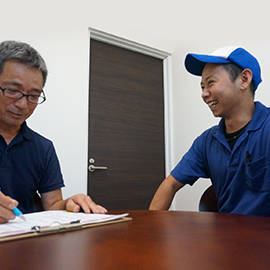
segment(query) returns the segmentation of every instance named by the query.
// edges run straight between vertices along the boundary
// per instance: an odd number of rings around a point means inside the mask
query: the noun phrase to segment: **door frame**
[[[172,94],[171,73],[171,54],[154,48],[131,41],[120,37],[115,36],[93,28],[89,28],[88,48],[90,48],[90,39],[92,39],[116,46],[136,52],[140,53],[157,58],[163,60],[163,76],[164,86],[163,84],[164,92],[164,127],[165,135],[164,133],[165,141],[165,171],[167,177],[171,171],[172,165],[172,156],[173,152],[172,143],[172,108],[171,104],[172,104],[171,98]],[[90,73],[90,60],[89,62],[89,75]],[[89,60],[90,58],[90,52],[89,54]],[[88,90],[88,96],[89,92]],[[89,109],[89,103],[88,106]],[[89,100],[89,95],[88,99]]]

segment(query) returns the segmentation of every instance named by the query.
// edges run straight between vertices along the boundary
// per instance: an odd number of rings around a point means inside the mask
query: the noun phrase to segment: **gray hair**
[[[47,77],[48,71],[44,60],[38,52],[28,44],[26,43],[15,41],[4,41],[0,43],[0,75],[3,71],[4,65],[6,61],[11,60],[15,60],[24,64],[30,67],[32,67],[36,68],[42,72],[43,80],[43,85],[44,87]]]

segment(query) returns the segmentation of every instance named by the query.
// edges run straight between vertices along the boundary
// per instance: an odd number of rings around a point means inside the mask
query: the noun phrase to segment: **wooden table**
[[[0,269],[19,269],[47,269],[52,270],[65,269],[89,269],[93,270],[114,269],[134,269],[138,270],[147,269],[182,269],[186,270],[195,269],[217,270],[222,269],[230,270],[235,269],[253,270],[270,269],[270,218],[215,213],[197,212],[155,211],[140,211],[128,211],[133,220],[127,222],[90,228],[50,235],[6,242],[0,244]],[[118,211],[110,213],[124,213]]]

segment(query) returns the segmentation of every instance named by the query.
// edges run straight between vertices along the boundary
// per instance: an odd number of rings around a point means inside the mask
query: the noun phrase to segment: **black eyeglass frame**
[[[14,90],[9,88],[2,88],[0,85],[0,90],[2,90],[4,96],[8,98],[18,100],[24,97],[24,95],[27,99],[27,101],[33,104],[37,104],[39,105],[45,102],[46,101],[46,97],[44,92],[42,89],[41,92],[42,96],[40,95],[25,94],[22,92],[18,90]],[[5,90],[8,90],[12,92],[20,93],[21,95],[21,97],[17,98],[15,98],[8,96],[5,95]],[[29,97],[37,97],[37,95],[39,99],[44,99],[40,102],[33,102],[29,100]]]

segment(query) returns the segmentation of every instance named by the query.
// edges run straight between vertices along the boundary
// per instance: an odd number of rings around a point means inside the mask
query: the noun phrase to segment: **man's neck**
[[[6,142],[8,146],[14,138],[18,135],[20,131],[20,127],[12,128],[7,129],[3,128],[0,127],[0,134],[4,139]]]
[[[238,113],[238,114],[233,116],[232,118],[226,119],[225,120],[226,132],[229,133],[233,133],[239,130],[243,127],[248,123],[250,122],[253,116],[255,109],[255,103],[252,107],[251,105],[250,108],[242,113]]]

